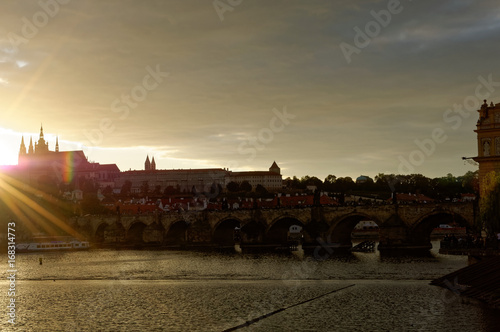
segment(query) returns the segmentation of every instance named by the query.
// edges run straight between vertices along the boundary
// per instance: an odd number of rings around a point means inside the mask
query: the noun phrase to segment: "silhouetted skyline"
[[[432,177],[453,173],[458,176],[476,168],[462,161],[461,156],[477,156],[477,143],[474,131],[477,119],[476,102],[483,99],[499,103],[500,76],[497,72],[496,41],[500,27],[496,3],[489,1],[476,2],[356,1],[337,3],[322,1],[245,1],[226,10],[214,7],[214,2],[163,1],[53,2],[47,7],[31,2],[7,2],[2,13],[2,72],[0,76],[1,164],[16,163],[21,139],[36,138],[42,121],[51,151],[57,134],[61,151],[83,148],[91,160],[103,163],[116,163],[121,170],[141,169],[146,155],[154,156],[159,169],[221,167],[236,170],[265,169],[275,159],[281,167],[284,177],[310,175],[323,179],[326,175],[349,176],[401,173],[405,160],[414,168],[410,171]]]

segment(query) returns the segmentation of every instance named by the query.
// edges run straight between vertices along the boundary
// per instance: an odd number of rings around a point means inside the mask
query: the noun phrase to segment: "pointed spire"
[[[145,170],[151,170],[151,164],[149,158],[149,156],[147,156],[147,158],[145,162]]]
[[[24,136],[22,136],[22,138],[21,142],[19,155],[25,155],[26,153],[26,147],[24,141]]]
[[[55,152],[59,152],[59,149],[58,136],[56,136],[56,139]]]
[[[152,159],[151,166],[151,170],[156,170],[156,165],[154,157]]]
[[[45,141],[43,131],[43,125],[41,125],[40,132],[40,137],[37,144],[36,142],[35,145],[35,154],[49,153],[49,147],[47,142]]]
[[[33,144],[32,140],[32,136],[30,136],[30,143],[28,151],[29,154],[33,154],[34,152]]]

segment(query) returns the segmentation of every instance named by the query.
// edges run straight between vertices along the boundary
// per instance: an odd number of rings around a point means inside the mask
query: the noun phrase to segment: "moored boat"
[[[352,239],[353,238],[366,239],[377,239],[379,236],[379,228],[377,224],[375,222],[366,220],[368,221],[362,221],[357,224],[354,228],[351,234]]]
[[[438,227],[434,228],[431,234],[431,237],[435,238],[444,237],[445,235],[464,236],[467,234],[466,228],[465,227],[461,227],[458,225],[456,225],[440,224]]]
[[[64,237],[60,238],[54,237],[44,237],[40,238],[34,238],[33,242],[25,243],[20,243],[16,245],[16,252],[29,252],[52,251],[57,251],[80,250],[86,250],[90,248],[90,245],[88,241],[80,241],[76,239],[72,238]]]

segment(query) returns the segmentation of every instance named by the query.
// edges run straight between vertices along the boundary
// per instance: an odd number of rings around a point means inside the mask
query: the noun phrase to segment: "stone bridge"
[[[455,222],[468,228],[474,227],[476,210],[473,203],[452,203],[430,204],[401,205],[317,207],[210,211],[169,212],[160,214],[87,216],[75,218],[71,221],[76,229],[94,243],[128,245],[195,246],[207,245],[230,246],[234,244],[233,236],[235,227],[241,227],[241,243],[248,245],[282,245],[287,243],[287,231],[292,224],[303,226],[305,245],[316,245],[320,242],[347,248],[351,248],[351,232],[358,221],[369,220],[376,222],[379,227],[379,250],[408,249],[431,249],[430,235],[433,229],[440,224]]]

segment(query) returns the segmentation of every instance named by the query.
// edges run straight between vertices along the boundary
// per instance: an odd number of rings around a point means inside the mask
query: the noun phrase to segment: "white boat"
[[[371,239],[375,239],[379,237],[379,228],[377,224],[375,222],[366,220],[367,221],[360,221],[354,228],[351,234],[352,238]]]
[[[21,243],[16,245],[16,251],[19,252],[51,251],[83,250],[89,249],[90,245],[88,241],[80,241],[75,239],[69,238],[60,239],[52,238],[33,238],[34,242],[26,243]]]
[[[444,237],[445,235],[464,236],[468,233],[467,232],[466,227],[462,227],[459,225],[440,224],[438,227],[434,228],[431,234],[431,237]]]

